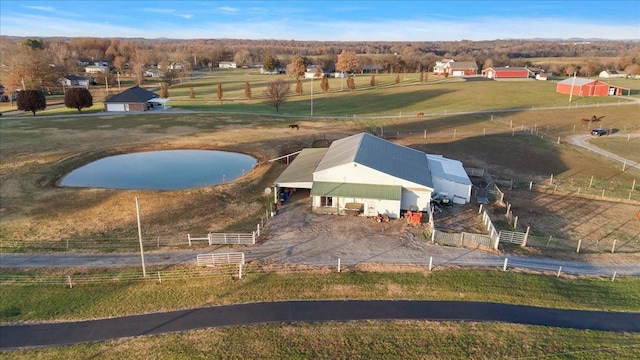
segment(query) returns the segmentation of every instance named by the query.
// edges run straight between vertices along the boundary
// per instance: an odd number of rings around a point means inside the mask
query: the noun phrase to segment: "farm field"
[[[618,129],[621,134],[640,131],[640,121],[637,116],[638,105],[617,105],[618,99],[605,99],[614,102],[615,106],[503,111],[510,108],[524,106],[526,99],[536,99],[538,107],[545,107],[558,103],[554,92],[549,98],[539,97],[540,88],[513,100],[515,107],[485,99],[509,101],[502,93],[519,93],[526,85],[516,82],[465,83],[452,81],[441,84],[411,86],[383,94],[384,101],[396,104],[392,113],[434,108],[433,114],[418,119],[413,115],[391,116],[377,115],[378,98],[375,90],[329,96],[325,99],[336,114],[348,107],[363,109],[365,116],[337,118],[306,115],[307,100],[292,100],[290,111],[296,114],[253,114],[262,104],[232,105],[246,113],[233,112],[227,105],[198,105],[210,111],[185,111],[179,105],[165,112],[130,115],[100,113],[69,116],[24,116],[3,119],[0,123],[1,186],[2,240],[56,240],[68,238],[114,238],[135,236],[136,230],[131,204],[133,197],[140,196],[146,236],[160,236],[212,231],[238,231],[253,227],[262,209],[262,189],[270,185],[284,168],[283,164],[265,162],[272,158],[310,146],[317,139],[333,140],[362,131],[373,132],[407,146],[461,160],[465,166],[485,168],[496,178],[543,184],[552,175],[559,182],[580,184],[595,178],[594,194],[601,193],[603,185],[610,197],[640,201],[640,192],[628,190],[638,175],[638,169],[622,171],[620,165],[566,144],[561,139],[567,135],[590,131],[589,125],[580,120],[596,112],[602,119],[599,125]],[[168,192],[60,188],[54,185],[64,174],[77,167],[105,156],[154,149],[213,149],[243,152],[256,157],[261,164],[240,180],[219,186]],[[638,142],[633,141],[616,148],[625,154],[637,153]],[[483,112],[466,113],[466,102]],[[287,124],[300,123],[300,131],[290,131]],[[203,87],[215,88],[215,84],[200,78]],[[637,229],[629,229],[628,238],[637,237]],[[445,105],[451,105],[451,114],[444,114]],[[549,84],[535,82],[523,82],[545,87]],[[483,97],[479,97],[476,87],[482,88]],[[612,139],[598,139],[599,144]],[[559,232],[553,236],[570,236]]]
[[[527,94],[523,83],[467,84],[455,81],[386,89],[357,91],[352,94],[327,94],[314,99],[314,118],[308,116],[309,99],[292,100],[277,115],[257,99],[244,104],[239,101],[219,102],[215,97],[215,82],[202,78],[201,93],[211,90],[211,99],[196,102],[188,99],[189,84],[169,90],[177,95],[172,111],[136,115],[59,113],[55,116],[20,116],[0,119],[0,242],[131,238],[137,235],[133,197],[140,197],[145,237],[174,236],[211,231],[243,231],[253,228],[264,210],[263,188],[272,184],[286,165],[266,161],[311,145],[318,140],[332,140],[366,130],[411,147],[461,160],[465,166],[485,168],[498,179],[543,185],[550,177],[567,186],[556,193],[512,191],[505,194],[526,225],[532,225],[536,236],[562,238],[584,236],[595,242],[613,236],[628,242],[631,251],[613,254],[575,254],[574,249],[542,255],[591,261],[638,262],[639,223],[631,221],[640,204],[640,192],[629,188],[640,176],[639,169],[622,170],[621,165],[565,143],[566,136],[591,131],[581,120],[596,114],[604,117],[599,125],[617,128],[620,134],[640,132],[638,105],[616,105],[629,99],[581,99],[569,107],[565,96],[541,95],[551,85],[543,83]],[[163,357],[181,346],[186,357],[216,354],[235,357],[249,345],[256,358],[308,356],[349,357],[331,350],[347,340],[372,357],[396,356],[421,357],[427,345],[455,358],[512,356],[512,349],[517,347],[524,357],[571,351],[586,359],[605,350],[619,358],[634,358],[638,356],[637,335],[538,328],[499,324],[460,324],[421,322],[270,325],[201,331],[52,349],[35,349],[3,353],[2,358],[69,357],[96,353],[111,358],[126,358],[144,349],[151,356]],[[122,153],[163,149],[211,149],[244,152],[257,158],[261,164],[239,180],[217,186],[171,192],[60,188],[55,185],[66,172],[99,158]],[[16,299],[40,299],[41,287],[12,285],[2,298],[4,321],[68,318],[68,308],[83,318],[127,313],[109,306],[128,304],[119,297],[149,291],[148,285],[126,284],[101,289],[97,286],[73,293],[61,288],[41,296],[40,314],[30,318],[20,312]],[[571,285],[540,276],[549,284],[529,283],[522,287],[555,290],[556,300],[545,299],[546,291],[530,301],[559,301],[574,299],[590,302],[587,307],[636,310],[635,278],[613,283],[599,279]],[[399,291],[414,275],[380,284],[392,298],[409,297],[416,288]],[[598,142],[607,142],[609,151],[626,155],[636,153],[637,140],[620,144],[620,139],[602,138]],[[211,304],[217,301],[210,293],[212,280],[202,284],[188,282],[183,285],[201,294],[195,304]],[[592,177],[596,179],[592,196],[572,196],[553,201],[562,192],[575,195],[574,184],[587,184]],[[268,275],[258,277],[270,293],[317,297],[307,286],[298,293],[286,289],[274,291]],[[362,288],[337,281],[335,297],[343,297],[347,288],[361,294]],[[230,301],[247,301],[234,282],[229,289]],[[110,295],[108,302],[92,305],[85,302],[101,292]],[[224,92],[241,98],[243,80]],[[449,296],[467,299],[474,297],[457,289],[448,289]],[[273,275],[274,284],[305,284],[296,278],[286,281]],[[604,288],[601,301],[583,293]],[[55,308],[76,301],[87,306],[84,313],[74,306]],[[376,281],[353,274],[353,282],[367,284]],[[501,300],[515,301],[512,288],[507,288]],[[451,284],[476,282],[479,273],[472,273],[473,280],[450,280]],[[212,337],[229,346],[228,350],[213,346]],[[407,347],[390,349],[384,344],[404,342]],[[604,188],[610,198],[600,199],[596,197]],[[185,289],[178,288],[173,300],[180,299]],[[292,122],[300,125],[299,132],[287,128]],[[163,310],[175,305],[136,311]],[[486,299],[482,288],[474,296]],[[425,111],[425,118],[416,118],[417,111]],[[598,101],[610,102],[615,106],[603,106]],[[503,94],[519,94],[510,100]],[[378,291],[366,296],[381,297]],[[267,343],[256,339],[277,339]]]

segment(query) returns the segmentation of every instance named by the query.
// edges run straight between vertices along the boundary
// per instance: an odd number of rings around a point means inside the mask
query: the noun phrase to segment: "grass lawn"
[[[273,324],[190,331],[182,333],[124,339],[98,343],[43,349],[30,349],[1,353],[2,359],[59,359],[82,358],[126,359],[143,357],[155,359],[240,359],[460,359],[625,359],[637,359],[640,355],[640,334],[588,331],[492,323],[463,323],[416,321],[362,321],[358,322],[309,324],[305,323]]]
[[[236,303],[306,299],[395,299],[484,301],[564,308],[622,311],[640,311],[640,279],[634,277],[620,278],[615,280],[591,278],[579,279],[567,279],[516,272],[462,270],[458,271],[446,270],[428,273],[412,272],[369,272],[317,273],[311,272],[287,273],[261,272],[248,266],[246,276],[239,280],[232,272],[206,276],[206,269],[185,280],[171,280],[165,272],[165,279],[158,285],[155,276],[145,281],[105,281],[101,283],[79,284],[70,289],[64,285],[48,285],[37,283],[30,285],[17,285],[5,280],[0,298],[0,322],[52,320],[78,320]],[[150,269],[148,274],[155,274],[156,270]],[[137,274],[138,268],[129,271]]]
[[[353,272],[341,273],[249,274],[241,280],[226,275],[171,281],[122,282],[74,286],[71,290],[62,286],[32,285],[4,285],[0,297],[0,318],[2,322],[95,318],[184,308],[184,304],[203,306],[231,303],[296,299],[436,299],[502,302],[556,307],[640,311],[640,285],[637,278],[620,278],[613,282],[603,279],[558,279],[554,277],[512,272],[463,270],[459,271],[437,271],[430,273],[385,273]],[[232,358],[239,357],[256,359],[309,358],[379,358],[488,359],[526,357],[589,359],[599,358],[634,359],[640,354],[640,334],[587,331],[495,323],[473,323],[414,321],[362,321],[350,322],[271,324],[202,330],[45,349],[27,349],[2,353],[2,359],[102,357],[114,359],[134,357],[142,353],[151,358]]]

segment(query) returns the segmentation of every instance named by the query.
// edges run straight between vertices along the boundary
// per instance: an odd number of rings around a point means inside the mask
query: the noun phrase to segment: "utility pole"
[[[573,78],[570,92],[570,96],[569,103],[571,103],[572,99],[573,91],[576,78],[576,72],[574,72],[574,74]]]
[[[143,277],[147,278],[146,277],[146,273],[144,255],[142,239],[141,223],[140,219],[140,215],[138,198],[136,195],[135,199],[136,209],[137,220],[138,232],[140,251],[141,261],[142,265]]]

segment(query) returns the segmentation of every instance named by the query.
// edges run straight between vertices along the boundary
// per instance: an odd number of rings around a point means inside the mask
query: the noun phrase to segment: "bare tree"
[[[276,79],[269,82],[264,92],[265,102],[267,105],[275,107],[277,113],[279,112],[279,108],[282,104],[286,102],[290,91],[290,85],[282,79]]]

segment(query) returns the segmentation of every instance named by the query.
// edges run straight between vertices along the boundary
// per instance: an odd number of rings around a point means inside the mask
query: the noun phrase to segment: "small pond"
[[[71,187],[88,187],[118,189],[157,190],[176,190],[202,187],[224,183],[238,178],[251,171],[257,162],[255,158],[244,154],[220,151],[202,150],[167,150],[135,153],[113,156],[101,159],[74,170],[62,178],[60,185]]]

